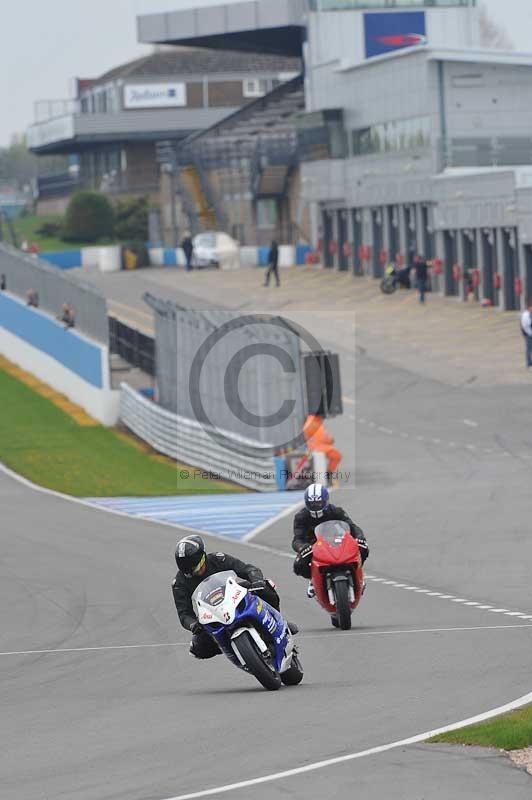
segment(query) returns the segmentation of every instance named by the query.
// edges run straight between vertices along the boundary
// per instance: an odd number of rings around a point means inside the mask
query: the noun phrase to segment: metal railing
[[[275,471],[270,445],[265,445],[228,432],[223,432],[235,445],[234,451],[219,444],[212,431],[197,422],[167,411],[138,393],[124,382],[121,386],[120,415],[121,421],[134,433],[157,451],[175,460],[209,472],[216,476],[258,491],[271,491],[276,489]]]
[[[79,100],[73,99],[51,99],[47,100],[39,100],[34,103],[34,123],[41,123],[67,115],[79,113],[81,109]]]
[[[0,276],[5,276],[5,290],[25,300],[29,290],[36,292],[38,296],[39,308],[55,316],[60,313],[62,304],[66,303],[74,309],[76,329],[102,344],[109,345],[109,332],[106,299],[96,288],[32,256],[23,253],[5,244],[0,244]]]

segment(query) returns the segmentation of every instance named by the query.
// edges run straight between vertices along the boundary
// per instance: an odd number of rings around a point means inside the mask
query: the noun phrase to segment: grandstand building
[[[140,41],[179,46],[200,46],[218,53],[228,46],[234,50],[303,58],[304,112],[298,110],[299,100],[281,120],[275,105],[287,102],[283,88],[188,142],[196,158],[196,169],[211,172],[202,181],[211,191],[211,211],[218,204],[221,212],[216,221],[247,241],[262,236],[259,224],[269,213],[279,232],[299,239],[306,220],[313,243],[320,245],[325,267],[380,276],[387,261],[410,262],[417,251],[435,259],[434,288],[464,298],[472,291],[475,297],[508,309],[519,308],[532,290],[532,56],[482,49],[477,0],[247,0],[237,3],[139,17]],[[243,159],[234,158],[222,169],[218,149],[235,145]],[[282,166],[273,152],[278,130],[285,154]],[[241,199],[247,191],[249,208],[244,212]],[[279,165],[279,181],[267,179]],[[299,206],[288,195],[300,192]]]
[[[28,147],[37,154],[66,154],[75,158],[78,167],[65,174],[41,179],[39,183],[40,209],[63,210],[68,195],[76,188],[82,187],[98,189],[114,195],[147,193],[159,200],[160,171],[156,156],[156,142],[168,139],[178,144],[188,136],[209,127],[299,73],[300,59],[230,51],[215,53],[209,50],[186,47],[160,49],[149,55],[111,70],[95,80],[76,80],[75,99],[62,101],[38,101],[35,107],[36,122],[28,130]]]

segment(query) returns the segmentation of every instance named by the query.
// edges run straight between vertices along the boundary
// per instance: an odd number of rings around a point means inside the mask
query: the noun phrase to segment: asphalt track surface
[[[532,634],[530,574],[530,480],[529,389],[520,387],[477,390],[453,388],[386,365],[366,354],[357,359],[357,407],[332,424],[338,442],[356,436],[356,447],[343,466],[357,473],[336,495],[366,530],[372,549],[368,572],[393,582],[371,581],[350,633],[335,631],[292,574],[286,519],[272,525],[250,544],[229,543],[230,552],[259,564],[279,585],[286,615],[301,625],[300,646],[305,673],[303,685],[269,694],[221,658],[199,664],[187,654],[189,636],[178,627],[170,593],[176,529],[111,515],[36,492],[6,476],[0,476],[1,527],[0,536],[0,797],[4,800],[167,800],[381,746],[479,714],[529,693]],[[495,753],[415,745],[228,792],[219,796],[267,798],[387,798],[439,800],[445,798],[531,798],[532,779]],[[214,538],[208,543],[215,550],[223,546]]]

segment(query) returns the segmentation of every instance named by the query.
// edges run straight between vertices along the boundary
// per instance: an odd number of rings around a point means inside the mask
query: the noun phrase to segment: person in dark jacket
[[[416,280],[419,296],[420,303],[425,303],[425,297],[428,286],[428,276],[429,264],[423,255],[417,255],[414,259],[414,263],[416,274]]]
[[[278,265],[279,263],[279,250],[278,243],[274,240],[272,242],[268,257],[268,269],[266,275],[264,287],[269,287],[270,277],[272,274],[275,276],[277,288],[280,286],[280,281]]]
[[[349,525],[351,534],[358,542],[363,564],[369,555],[369,549],[365,535],[361,528],[354,523],[344,509],[329,502],[329,493],[326,487],[320,484],[313,484],[305,490],[305,508],[299,511],[294,519],[292,548],[297,554],[293,567],[295,574],[310,580],[311,573],[312,549],[316,539],[314,531],[318,525],[328,521],[344,521]],[[306,594],[311,598],[315,596],[315,590],[310,581]]]
[[[185,234],[181,244],[185,256],[186,262],[186,271],[192,271],[192,264],[194,248],[193,241],[190,232],[187,231]]]
[[[228,554],[221,552],[207,554],[203,540],[199,535],[190,535],[179,541],[176,548],[175,555],[178,571],[172,585],[173,598],[181,625],[192,633],[191,654],[199,659],[209,659],[220,653],[217,643],[205,630],[196,617],[192,604],[192,594],[200,583],[207,578],[217,573],[229,570],[234,571],[238,577],[250,583],[249,590],[255,593],[276,610],[280,610],[280,598],[272,583],[264,578],[262,571],[252,564],[247,564]],[[297,632],[297,626],[289,624],[292,633]]]

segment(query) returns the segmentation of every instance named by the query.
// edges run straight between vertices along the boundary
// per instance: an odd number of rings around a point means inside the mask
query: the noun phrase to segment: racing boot
[[[297,624],[288,621],[287,624],[289,630],[292,635],[295,635],[299,633],[299,629],[297,625]]]
[[[307,589],[307,597],[310,599],[314,598],[316,594],[312,581],[309,581],[309,583]]]

